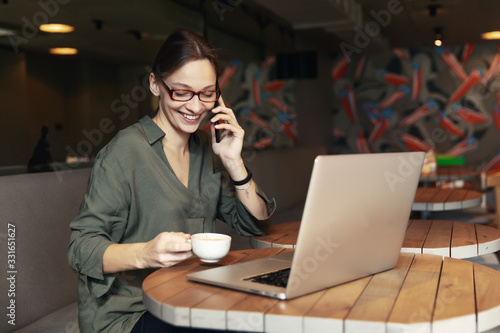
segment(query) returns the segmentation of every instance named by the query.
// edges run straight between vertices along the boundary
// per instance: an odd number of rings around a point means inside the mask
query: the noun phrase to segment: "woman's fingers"
[[[218,101],[219,104],[220,105],[213,109],[214,114],[215,113],[214,117],[210,120],[214,123],[218,121],[222,122],[220,123],[227,122],[232,122],[230,123],[236,122],[237,124],[237,120],[234,114],[233,110],[227,107],[226,106],[221,96]]]
[[[160,253],[179,252],[191,251],[191,243],[187,241],[190,236],[186,237],[186,234],[182,233],[165,232],[158,235],[159,239],[158,240],[158,250]]]
[[[190,235],[182,233],[164,232],[156,236],[152,241],[148,242],[146,258],[147,256],[150,267],[169,267],[174,265],[183,260],[193,256],[191,244],[189,241]]]
[[[220,95],[218,101],[218,103],[219,105],[224,107],[225,108],[226,106],[224,101],[222,97],[222,95]]]
[[[214,128],[218,130],[227,130],[235,134],[239,131],[243,131],[235,116],[231,109],[226,109],[223,111],[219,111],[219,113],[214,116],[211,121],[214,125]]]
[[[216,129],[222,130],[226,130],[233,133],[233,135],[237,135],[239,133],[243,133],[243,130],[239,124],[235,125],[231,123],[227,122],[228,123],[220,123],[216,125],[215,126]]]
[[[175,252],[167,253],[160,255],[159,260],[160,264],[161,262],[161,267],[170,267],[176,264],[193,256],[193,254],[190,250],[186,252]]]
[[[232,136],[242,138],[244,134],[244,132],[237,120],[235,115],[232,109],[226,107],[221,97],[219,100],[219,106],[213,109],[215,115],[211,118],[211,122],[214,124],[213,128],[219,130],[223,133],[222,137]],[[212,137],[214,137],[215,130],[212,133]]]
[[[215,113],[214,117],[211,118],[211,122],[214,123],[218,122],[221,123],[227,123],[225,122],[232,123],[237,123],[236,117],[235,116],[232,110],[227,108],[221,108],[219,109],[214,109]]]

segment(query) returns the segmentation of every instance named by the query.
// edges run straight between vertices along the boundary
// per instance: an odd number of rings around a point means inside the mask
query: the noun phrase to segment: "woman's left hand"
[[[216,115],[211,120],[212,146],[215,154],[219,156],[230,178],[237,181],[245,180],[248,176],[248,172],[241,157],[244,137],[244,131],[238,122],[232,110],[226,106],[221,96],[218,101],[219,105],[211,111]],[[236,194],[239,199],[257,219],[263,220],[268,218],[268,211],[265,203],[261,196],[257,194],[255,183],[251,180],[244,184],[245,188],[241,188],[242,185],[235,186]],[[219,144],[216,141],[215,128],[223,130]],[[214,125],[218,120],[221,124]]]
[[[211,111],[215,114],[211,119],[212,146],[215,154],[219,156],[224,164],[234,162],[240,161],[242,148],[243,147],[244,131],[237,121],[233,111],[229,108],[227,108],[221,96],[218,101],[219,105]],[[215,137],[215,128],[222,131],[220,143],[217,143]],[[219,120],[219,124],[214,124]]]

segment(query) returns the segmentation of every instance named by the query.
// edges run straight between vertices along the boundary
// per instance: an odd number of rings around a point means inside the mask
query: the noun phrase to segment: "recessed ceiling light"
[[[42,31],[52,33],[68,33],[74,31],[74,27],[69,25],[63,24],[42,24],[44,25],[40,25],[39,29]]]
[[[58,48],[53,48],[49,49],[49,53],[53,54],[62,55],[73,55],[78,53],[78,51],[76,48],[64,47],[56,47]]]
[[[443,44],[443,28],[441,27],[436,27],[434,28],[435,36],[434,45],[438,47],[442,46]]]
[[[481,33],[481,38],[491,40],[500,39],[500,31],[489,31],[491,32],[486,32],[482,34]]]

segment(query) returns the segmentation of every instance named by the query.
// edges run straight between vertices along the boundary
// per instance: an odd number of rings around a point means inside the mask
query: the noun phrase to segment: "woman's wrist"
[[[147,268],[147,264],[143,257],[144,251],[145,243],[140,243],[122,244],[116,243],[109,246],[104,253],[103,262],[103,274],[115,273],[128,270],[140,269]]]
[[[147,243],[137,243],[137,248],[134,254],[134,259],[137,269],[142,269],[149,268],[145,256],[147,249],[146,250]]]
[[[248,174],[245,166],[242,159],[239,160],[223,161],[224,166],[231,180],[235,180],[238,181],[242,180],[247,177]]]
[[[250,170],[245,166],[244,165],[247,174],[246,177],[240,180],[236,180],[231,177],[230,178],[231,183],[236,186],[241,186],[246,185],[250,182],[252,178],[252,174]]]

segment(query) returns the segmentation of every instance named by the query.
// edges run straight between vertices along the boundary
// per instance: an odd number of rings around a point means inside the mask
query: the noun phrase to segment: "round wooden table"
[[[480,174],[473,166],[438,166],[435,172],[432,173],[422,174],[420,178],[420,182],[438,182],[440,181],[447,182],[459,180],[470,181],[479,178]]]
[[[416,193],[412,209],[414,211],[421,211],[425,212],[438,211],[443,211],[464,209],[481,205],[482,197],[482,193],[474,190],[464,189],[452,189],[430,188],[418,187]]]
[[[455,258],[469,258],[496,252],[500,250],[500,230],[487,226],[463,222],[443,220],[410,220],[407,229],[402,247],[402,252],[435,254]],[[268,235],[251,237],[249,242],[253,248],[274,247],[280,247],[291,248],[295,247],[296,242],[300,225],[300,221],[271,225]]]
[[[461,189],[451,189],[419,187],[416,192],[414,202],[411,210],[420,212],[421,218],[429,218],[431,212],[447,211],[465,209],[481,205],[483,198],[483,194],[475,190]]]
[[[238,330],[256,332],[280,332],[293,333],[330,331],[337,332],[481,332],[500,325],[500,272],[468,261],[435,255],[402,253],[398,263],[394,269],[386,271],[290,300],[283,301],[189,281],[185,274],[213,267],[215,265],[203,264],[195,257],[170,268],[160,269],[146,278],[143,284],[144,304],[152,314],[171,324],[193,328]],[[290,249],[280,248],[265,248],[230,252],[218,265],[224,265],[274,255]]]

